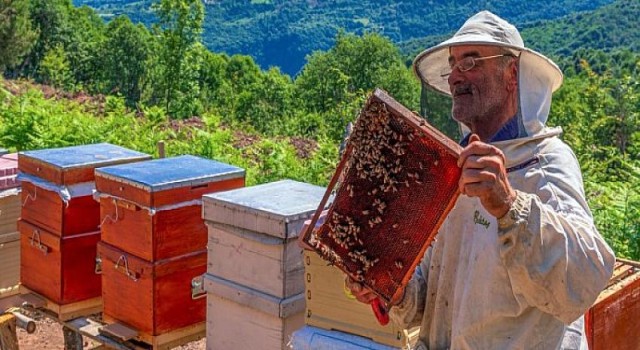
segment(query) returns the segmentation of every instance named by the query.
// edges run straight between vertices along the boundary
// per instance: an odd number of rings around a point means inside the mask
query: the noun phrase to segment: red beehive
[[[610,349],[623,350],[640,350],[640,343],[638,339],[640,332],[640,323],[638,319],[640,315],[640,263],[618,259],[615,266],[613,275],[607,287],[599,296],[596,302],[588,311],[585,318],[585,327],[590,350],[606,350]]]
[[[106,143],[30,151],[20,152],[17,165],[22,173],[20,177],[22,184],[22,208],[21,219],[37,225],[59,236],[75,235],[99,230],[99,204],[93,200],[92,195],[95,168],[103,166],[132,162],[149,159],[149,155]]]
[[[201,217],[201,198],[204,194],[244,187],[244,170],[234,166],[193,156],[187,155],[176,157],[102,168],[96,170],[96,188],[100,195],[102,241],[145,260],[152,262],[205,249],[207,244],[207,229]]]
[[[206,311],[206,299],[192,294],[192,280],[206,272],[207,253],[205,249],[178,257],[151,262],[139,258],[103,242],[98,242],[98,252],[102,265],[104,318],[108,321],[119,321],[146,335],[156,336],[200,322],[204,322]]]
[[[95,272],[96,245],[100,238],[100,232],[96,231],[79,235],[62,237],[31,224],[21,219],[18,224],[21,238],[21,283],[32,291],[36,292],[58,304],[65,304],[101,297],[101,278]]]

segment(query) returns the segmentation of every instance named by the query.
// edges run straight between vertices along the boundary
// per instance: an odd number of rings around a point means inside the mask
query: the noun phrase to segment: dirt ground
[[[20,349],[21,350],[64,350],[64,340],[63,336],[62,325],[48,318],[42,318],[36,321],[36,332],[29,334],[18,327],[17,333]],[[180,350],[202,350],[206,349],[206,342],[204,338],[200,340],[192,342],[176,348]],[[83,337],[84,345],[84,349],[93,349],[101,345],[101,344],[87,337]]]

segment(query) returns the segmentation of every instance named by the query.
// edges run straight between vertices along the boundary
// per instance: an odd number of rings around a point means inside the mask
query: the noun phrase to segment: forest
[[[448,34],[455,31],[467,17],[483,9],[495,12],[513,23],[526,25],[534,22],[538,28],[544,21],[556,19],[574,13],[598,9],[614,0],[568,0],[552,1],[530,0],[526,1],[514,0],[499,1],[477,0],[408,0],[402,1],[340,0],[318,1],[296,0],[244,0],[236,1],[204,0],[206,13],[204,22],[203,43],[209,50],[231,54],[249,54],[264,70],[274,65],[289,75],[296,75],[305,63],[305,57],[316,50],[327,50],[335,44],[335,33],[338,28],[360,35],[370,32],[376,32],[388,38],[403,49],[403,53],[413,55],[411,45],[416,41],[420,43],[425,36]],[[95,8],[103,18],[108,19],[125,14],[135,23],[142,23],[148,26],[158,21],[152,7],[155,0],[74,0],[75,6],[86,5]],[[564,32],[558,31],[559,37],[563,36]]]
[[[335,169],[346,124],[355,119],[367,95],[376,87],[380,87],[453,138],[460,138],[449,116],[448,99],[422,88],[412,74],[406,54],[383,32],[352,33],[346,29],[335,31],[332,46],[308,54],[299,73],[294,78],[275,67],[264,70],[251,56],[221,53],[209,50],[203,40],[207,7],[199,0],[158,0],[150,6],[157,21],[147,27],[121,14],[106,21],[91,7],[75,7],[70,0],[8,0],[0,2],[0,67],[0,146],[15,151],[103,142],[110,142],[155,155],[158,141],[166,142],[168,155],[195,154],[246,168],[248,185],[288,178],[325,186]],[[549,124],[563,126],[563,139],[573,148],[581,163],[586,193],[599,229],[619,256],[640,260],[640,125],[638,118],[640,108],[639,57],[637,53],[637,24],[620,20],[633,41],[613,47],[570,46],[571,50],[547,49],[566,73],[564,86],[555,94]],[[565,17],[555,22],[544,22],[544,28],[580,28],[602,14],[603,8],[616,9],[622,4],[632,4],[626,11],[638,11],[637,2],[622,0],[582,15]],[[566,32],[560,45],[580,40],[583,31]],[[537,27],[528,27],[523,31],[525,43],[536,35]]]

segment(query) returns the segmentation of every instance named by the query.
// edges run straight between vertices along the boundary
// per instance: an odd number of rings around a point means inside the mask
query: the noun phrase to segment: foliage
[[[32,29],[29,19],[29,9],[25,1],[17,0],[4,0],[0,2],[0,74],[2,74],[7,66],[11,66],[20,62],[21,57],[26,54],[33,44],[33,40],[36,34]]]
[[[640,190],[640,125],[638,121],[638,111],[640,107],[640,86],[638,82],[638,72],[632,73],[617,69],[598,74],[591,70],[587,63],[583,60],[581,71],[578,75],[568,78],[563,87],[557,94],[552,109],[550,123],[563,126],[565,131],[564,138],[572,147],[580,160],[584,178],[587,198],[593,211],[597,226],[618,255],[640,260],[640,247],[638,241],[640,230]]]
[[[200,59],[199,50],[197,46],[200,42],[204,17],[204,8],[201,0],[161,0],[155,7],[156,13],[159,19],[159,25],[154,30],[159,34],[161,43],[159,59],[160,69],[160,76],[158,81],[160,97],[168,114],[182,118],[198,114],[200,110],[198,104],[194,104],[199,93],[195,74],[199,71]]]

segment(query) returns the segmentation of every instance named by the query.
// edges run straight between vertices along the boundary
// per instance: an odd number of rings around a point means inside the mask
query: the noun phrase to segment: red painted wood
[[[246,184],[244,178],[236,178],[219,181],[212,179],[212,182],[196,186],[186,186],[153,192],[136,187],[128,183],[106,178],[98,174],[96,177],[96,187],[97,191],[124,199],[145,207],[158,207],[201,198],[205,194],[243,187]]]
[[[21,195],[22,201],[21,219],[37,225],[59,236],[65,237],[99,230],[100,216],[100,207],[99,203],[95,201],[91,195],[71,198],[66,206],[58,193],[44,189],[28,182],[23,182]]]
[[[585,319],[587,336],[590,350],[606,350],[610,349],[623,350],[636,350],[640,349],[638,338],[640,334],[640,323],[638,319],[640,315],[640,271],[636,270],[633,274],[625,273],[626,277],[616,281],[603,292],[594,306],[588,311]],[[617,278],[615,272],[612,280]]]
[[[101,241],[98,245],[98,252],[103,264],[103,295],[104,315],[117,320],[143,333],[154,336],[170,332],[205,320],[206,308],[205,298],[195,300],[191,299],[191,279],[206,272],[206,249],[171,259],[162,260],[152,263],[125,252]]]
[[[39,227],[24,221],[20,219],[18,226],[21,237],[21,283],[30,289],[61,305],[98,297],[101,295],[101,278],[95,272],[96,245],[100,238],[100,231],[81,235],[60,237]]]
[[[103,223],[101,227],[103,241],[120,249],[148,261],[154,261],[182,255],[207,248],[207,229],[201,217],[201,205],[194,205],[163,211],[159,211],[153,216],[149,215],[148,210],[142,209],[130,203],[125,204],[121,201],[103,197],[100,201],[101,213]]]

